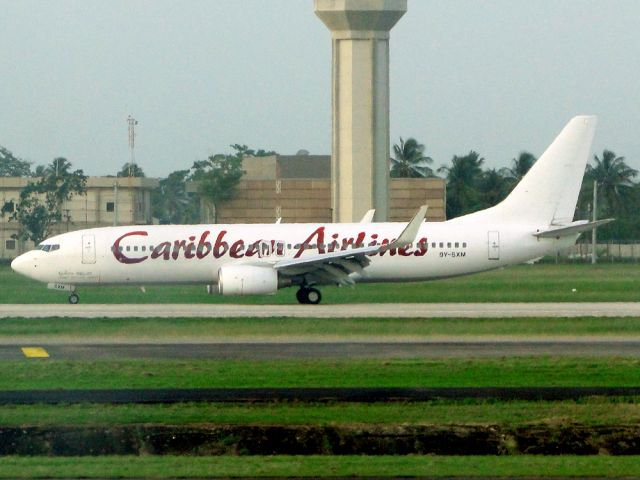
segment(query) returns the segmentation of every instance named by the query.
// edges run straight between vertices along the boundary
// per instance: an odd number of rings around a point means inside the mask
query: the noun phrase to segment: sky
[[[230,152],[230,145],[238,143],[291,155],[304,148],[313,154],[331,154],[331,34],[314,13],[311,0],[0,0],[0,144],[37,166],[62,155],[90,175],[113,175],[129,159],[127,116],[137,118],[135,159],[148,176],[164,176],[213,154]],[[390,61],[391,143],[412,136],[425,145],[435,167],[450,163],[451,157],[477,150],[490,168],[505,167],[524,149],[538,157],[574,114],[596,114],[600,118],[593,151],[612,150],[640,170],[640,0],[408,0],[408,10],[391,32]]]

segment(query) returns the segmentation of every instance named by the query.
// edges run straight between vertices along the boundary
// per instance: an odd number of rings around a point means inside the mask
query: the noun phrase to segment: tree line
[[[489,207],[498,203],[505,198],[537,160],[531,153],[523,151],[505,168],[484,168],[485,159],[477,152],[471,151],[465,155],[454,155],[449,164],[433,170],[433,159],[425,154],[425,146],[413,138],[401,139],[394,145],[390,165],[390,177],[424,178],[441,176],[446,181],[446,212],[449,219]],[[152,214],[163,223],[179,224],[199,222],[201,217],[199,197],[213,206],[214,222],[222,203],[232,198],[235,188],[243,175],[242,160],[245,156],[269,156],[277,153],[261,149],[255,150],[245,145],[232,144],[231,153],[210,155],[207,159],[195,161],[191,167],[174,171],[159,181],[159,185],[152,193]],[[33,178],[21,192],[17,202],[5,202],[0,213],[20,225],[18,239],[38,242],[50,235],[54,224],[65,220],[62,208],[63,202],[86,192],[86,177],[82,170],[72,170],[70,161],[61,157],[55,158],[49,165],[39,166],[32,170],[31,163],[17,157],[9,150],[0,145],[0,176]],[[594,181],[598,190],[597,218],[615,218],[617,221],[598,229],[598,235],[601,240],[618,239],[640,239],[640,184],[635,182],[638,172],[627,165],[624,157],[618,156],[611,150],[605,149],[601,154],[595,154],[587,166],[575,218],[591,218]],[[118,177],[145,177],[140,165],[125,163],[118,173]],[[195,182],[198,195],[191,194],[187,188],[188,182]]]
[[[0,215],[18,224],[17,240],[30,240],[37,244],[52,235],[55,225],[65,221],[72,222],[68,212],[63,211],[64,202],[77,195],[85,194],[87,177],[82,170],[71,170],[71,164],[66,158],[58,157],[49,164],[32,169],[32,164],[14,155],[10,150],[0,146],[0,177],[18,177],[31,179],[22,190],[17,200],[9,200],[0,205]],[[221,204],[232,197],[234,189],[243,175],[242,160],[245,156],[270,156],[277,152],[251,149],[245,145],[233,144],[231,154],[216,154],[195,162],[190,169],[177,170],[160,180],[159,185],[152,193],[152,214],[163,223],[198,223],[200,219],[200,203],[195,195],[187,193],[187,182],[196,184],[199,196],[213,206],[215,222]],[[137,164],[125,163],[116,177],[145,177],[143,169]]]
[[[412,137],[405,141],[400,137],[400,142],[394,145],[391,172],[391,177],[437,177],[440,173],[446,182],[446,212],[449,219],[477,211],[495,205],[506,197],[537,160],[531,153],[524,151],[511,160],[510,166],[499,169],[484,168],[484,159],[477,151],[471,151],[465,155],[454,155],[449,165],[442,166],[436,170],[432,169],[433,159],[425,154],[425,146]],[[634,181],[639,172],[628,166],[624,157],[616,155],[612,150],[606,149],[600,154],[595,154],[587,165],[577,206],[575,219],[589,219],[593,217],[593,199],[594,181],[597,186],[597,218],[615,218],[615,221],[598,229],[598,239],[603,240],[640,240],[640,184]]]

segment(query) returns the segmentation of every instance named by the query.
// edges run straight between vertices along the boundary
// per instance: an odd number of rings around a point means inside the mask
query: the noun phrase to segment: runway
[[[417,359],[521,357],[549,356],[564,357],[640,357],[640,340],[628,341],[610,340],[542,341],[479,341],[469,340],[452,342],[429,341],[419,342],[307,342],[293,343],[273,342],[226,343],[108,344],[83,344],[79,343],[57,344],[39,344],[35,348],[31,345],[0,345],[0,361],[27,359],[33,360],[74,360],[78,361],[135,359],[140,360],[168,360],[172,359],[213,360],[254,360],[365,359]]]
[[[76,305],[58,304],[8,304],[0,305],[0,318],[20,317],[27,318],[60,317],[77,318],[148,318],[152,317],[173,318],[231,318],[246,317],[353,318],[501,318],[536,317],[640,317],[640,302],[611,302],[609,303],[429,303],[310,305],[251,305],[229,304],[80,304]]]

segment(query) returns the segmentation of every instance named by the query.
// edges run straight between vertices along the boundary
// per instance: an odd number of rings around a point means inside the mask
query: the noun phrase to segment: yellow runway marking
[[[21,349],[24,355],[29,358],[48,358],[49,356],[48,352],[44,348],[40,347],[22,347]]]

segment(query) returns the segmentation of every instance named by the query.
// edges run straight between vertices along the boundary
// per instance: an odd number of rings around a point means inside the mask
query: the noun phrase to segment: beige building
[[[77,196],[63,205],[63,219],[54,229],[56,234],[79,229],[128,224],[152,224],[151,205],[151,190],[158,185],[157,179],[142,178],[88,177],[87,182],[87,191],[85,195]],[[14,239],[19,230],[17,223],[9,220],[10,214],[6,214],[0,218],[0,258],[12,258],[33,247],[32,242],[21,242]],[[34,178],[0,177],[0,206],[12,201],[17,203],[21,190]]]
[[[325,222],[332,222],[331,181],[331,157],[327,155],[276,155],[265,157],[249,157],[244,159],[243,167],[246,172],[235,191],[234,199],[220,206],[218,218],[218,223],[273,223],[280,217],[284,223]],[[408,221],[422,204],[429,204],[427,217],[429,221],[445,221],[445,181],[439,178],[428,179],[391,179],[389,195],[389,221]],[[202,204],[203,222],[213,221],[213,212],[209,206]]]

